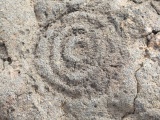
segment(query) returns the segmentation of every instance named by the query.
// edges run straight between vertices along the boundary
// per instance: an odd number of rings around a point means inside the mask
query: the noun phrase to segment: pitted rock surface
[[[51,24],[44,35],[40,37],[39,44],[36,51],[37,53],[37,57],[38,69],[43,76],[49,81],[56,85],[60,89],[62,86],[62,90],[66,90],[72,92],[76,90],[85,94],[105,94],[111,77],[116,80],[119,76],[119,81],[121,80],[120,75],[115,71],[120,71],[123,66],[125,66],[125,59],[129,59],[129,55],[124,57],[122,54],[125,54],[124,51],[127,53],[127,49],[123,48],[122,50],[118,45],[121,45],[122,38],[117,34],[113,26],[110,22],[106,20],[107,16],[101,15],[96,15],[92,13],[80,11],[76,11],[66,15],[61,18],[61,20],[57,20],[56,22]],[[66,94],[69,95],[69,93]]]
[[[0,2],[0,120],[91,120],[160,120],[160,29],[160,0],[63,0],[16,0],[12,1],[8,0],[4,0]]]

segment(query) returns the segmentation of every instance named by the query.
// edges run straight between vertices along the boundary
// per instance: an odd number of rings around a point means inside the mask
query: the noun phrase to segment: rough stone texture
[[[160,120],[160,0],[63,0],[0,0],[0,120]]]

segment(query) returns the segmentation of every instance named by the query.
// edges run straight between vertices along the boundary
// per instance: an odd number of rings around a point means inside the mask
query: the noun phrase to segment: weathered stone
[[[91,120],[160,120],[160,31],[159,0],[63,0],[16,0],[12,1],[8,0],[0,1],[0,120]]]

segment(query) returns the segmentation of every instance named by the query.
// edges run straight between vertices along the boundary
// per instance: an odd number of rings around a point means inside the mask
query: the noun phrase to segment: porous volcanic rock
[[[0,120],[160,120],[160,0],[1,0],[0,3]]]

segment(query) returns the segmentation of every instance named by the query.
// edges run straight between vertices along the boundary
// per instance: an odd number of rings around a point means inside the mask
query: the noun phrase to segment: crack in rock
[[[143,67],[143,63],[141,63],[139,68],[135,71],[134,75],[137,85],[136,84],[137,91],[136,89],[137,92],[135,97],[133,101],[134,108],[132,112],[130,113],[125,114],[122,118],[122,120],[129,116],[130,115],[135,114],[136,110],[136,100],[138,97],[138,95],[140,91],[140,86],[139,81],[136,74],[137,74],[138,71]]]

